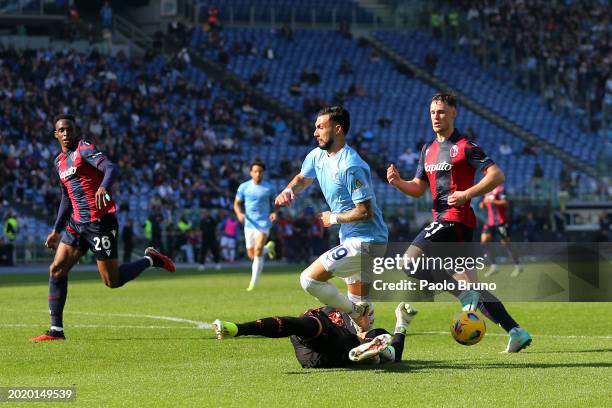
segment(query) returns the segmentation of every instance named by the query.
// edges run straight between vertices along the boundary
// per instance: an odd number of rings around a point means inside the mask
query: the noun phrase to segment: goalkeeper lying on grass
[[[352,320],[347,314],[336,309],[328,307],[308,310],[301,317],[268,317],[245,323],[234,323],[217,319],[213,323],[213,329],[218,339],[241,336],[256,335],[272,338],[290,337],[297,359],[304,368],[325,368],[344,367],[358,362],[381,363],[393,361],[397,362],[401,361],[407,327],[417,312],[408,304],[402,302],[395,308],[396,324],[393,337],[385,329],[373,329],[366,333],[358,333]]]

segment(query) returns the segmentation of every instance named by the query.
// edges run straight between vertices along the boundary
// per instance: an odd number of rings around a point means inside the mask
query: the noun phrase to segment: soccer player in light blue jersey
[[[369,284],[361,280],[361,255],[380,248],[371,244],[386,244],[388,237],[388,230],[374,196],[369,165],[359,156],[357,152],[344,142],[350,127],[350,115],[341,105],[323,108],[317,115],[314,133],[318,146],[306,156],[300,172],[275,199],[275,204],[279,206],[289,206],[297,194],[302,192],[317,179],[330,210],[318,214],[325,228],[340,223],[340,245],[327,251],[302,272],[300,279],[302,288],[326,305],[339,309],[349,314],[353,320],[359,323],[362,330],[368,330],[373,320],[373,306],[368,300]],[[328,282],[334,275],[344,279],[348,287],[348,297],[340,293],[334,285]],[[370,319],[361,319],[366,314]]]
[[[256,160],[250,166],[251,180],[246,181],[239,186],[234,203],[234,210],[239,221],[244,225],[245,239],[248,257],[252,260],[252,275],[247,291],[253,290],[263,269],[264,259],[263,255],[267,254],[272,259],[275,255],[273,240],[265,244],[272,224],[276,219],[276,214],[271,207],[274,196],[274,190],[271,184],[263,181],[265,166],[263,162]]]

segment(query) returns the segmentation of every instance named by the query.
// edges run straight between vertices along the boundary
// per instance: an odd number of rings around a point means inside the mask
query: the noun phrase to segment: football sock
[[[263,249],[263,254],[265,255],[269,253],[270,249],[270,247],[266,246],[264,246]]]
[[[322,303],[334,308],[336,308],[346,313],[353,313],[353,304],[345,295],[344,297],[332,283],[318,281],[305,276],[303,272],[300,277],[300,281],[303,289],[316,298]]]
[[[401,362],[402,358],[403,348],[404,350],[405,333],[395,333],[392,338],[391,345],[391,347],[393,347],[395,351],[395,362]]]
[[[306,339],[312,338],[319,334],[321,327],[317,319],[309,316],[293,317],[277,317],[275,316],[256,320],[251,322],[237,324],[238,332],[236,336],[249,335],[258,335],[271,338],[276,338],[287,337],[292,335],[296,335],[301,338]]]
[[[487,258],[490,264],[492,265],[496,264],[496,256],[494,251],[492,247],[490,246],[486,246],[490,243],[486,243],[484,246],[484,249],[485,255]]]
[[[149,259],[143,258],[134,262],[126,264],[121,264],[118,269],[119,273],[119,286],[122,286],[129,281],[134,279],[140,275],[143,271],[151,266]]]
[[[515,252],[510,248],[509,243],[506,247],[506,249],[508,253],[512,259],[514,264],[516,265],[520,265],[520,261]]]
[[[254,286],[256,284],[263,269],[264,260],[263,256],[257,256],[253,258],[252,267],[252,274],[249,287],[250,286]]]
[[[56,277],[50,276],[49,281],[49,288],[48,303],[51,319],[51,326],[55,326],[59,328],[63,327],[63,310],[65,305],[67,294],[67,288],[68,278],[67,276],[61,277]]]
[[[481,310],[485,316],[491,319],[495,323],[500,325],[504,330],[508,332],[519,325],[509,314],[501,301],[488,291],[479,291],[481,298],[481,304],[479,304],[479,310]]]

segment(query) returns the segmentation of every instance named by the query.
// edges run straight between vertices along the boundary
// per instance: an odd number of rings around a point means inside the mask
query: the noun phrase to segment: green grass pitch
[[[517,320],[533,334],[534,341],[531,347],[516,355],[499,355],[508,339],[500,328],[488,324],[488,333],[480,344],[468,348],[455,343],[448,332],[450,321],[458,308],[456,303],[417,303],[419,313],[409,330],[403,363],[372,368],[320,370],[303,370],[294,358],[292,347],[287,339],[242,338],[217,341],[210,329],[198,328],[198,322],[210,323],[216,318],[235,321],[245,321],[272,315],[297,315],[318,303],[299,288],[299,268],[271,268],[266,269],[255,292],[246,293],[249,270],[180,271],[175,275],[150,270],[121,289],[109,290],[101,283],[96,273],[74,273],[71,278],[65,316],[66,342],[29,343],[29,338],[40,333],[48,327],[46,274],[0,275],[0,325],[3,335],[0,350],[0,386],[77,386],[77,400],[74,406],[127,406],[131,407],[288,406],[332,407],[463,406],[612,406],[612,303],[508,303],[507,307]],[[392,330],[394,303],[378,303],[376,325]]]

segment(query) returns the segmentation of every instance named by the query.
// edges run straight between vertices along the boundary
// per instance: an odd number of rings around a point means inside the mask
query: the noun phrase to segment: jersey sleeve
[[[372,199],[373,193],[369,175],[363,167],[351,167],[345,172],[344,183],[351,197],[351,200],[356,204]]]
[[[428,178],[425,169],[425,153],[427,149],[427,145],[423,145],[420,155],[419,162],[416,170],[415,177],[428,182]]]
[[[467,160],[471,167],[481,172],[490,166],[495,164],[493,160],[487,156],[487,155],[479,146],[472,142],[467,142],[465,146],[465,155]]]
[[[315,164],[314,159],[314,155],[312,152],[307,155],[302,164],[301,171],[300,169],[300,174],[307,178],[314,179],[316,178]]]
[[[108,158],[92,144],[83,140],[80,145],[80,154],[84,161],[97,168],[105,161],[108,161]]]
[[[241,184],[238,188],[236,195],[236,199],[241,202],[245,202],[245,194],[246,184]]]

